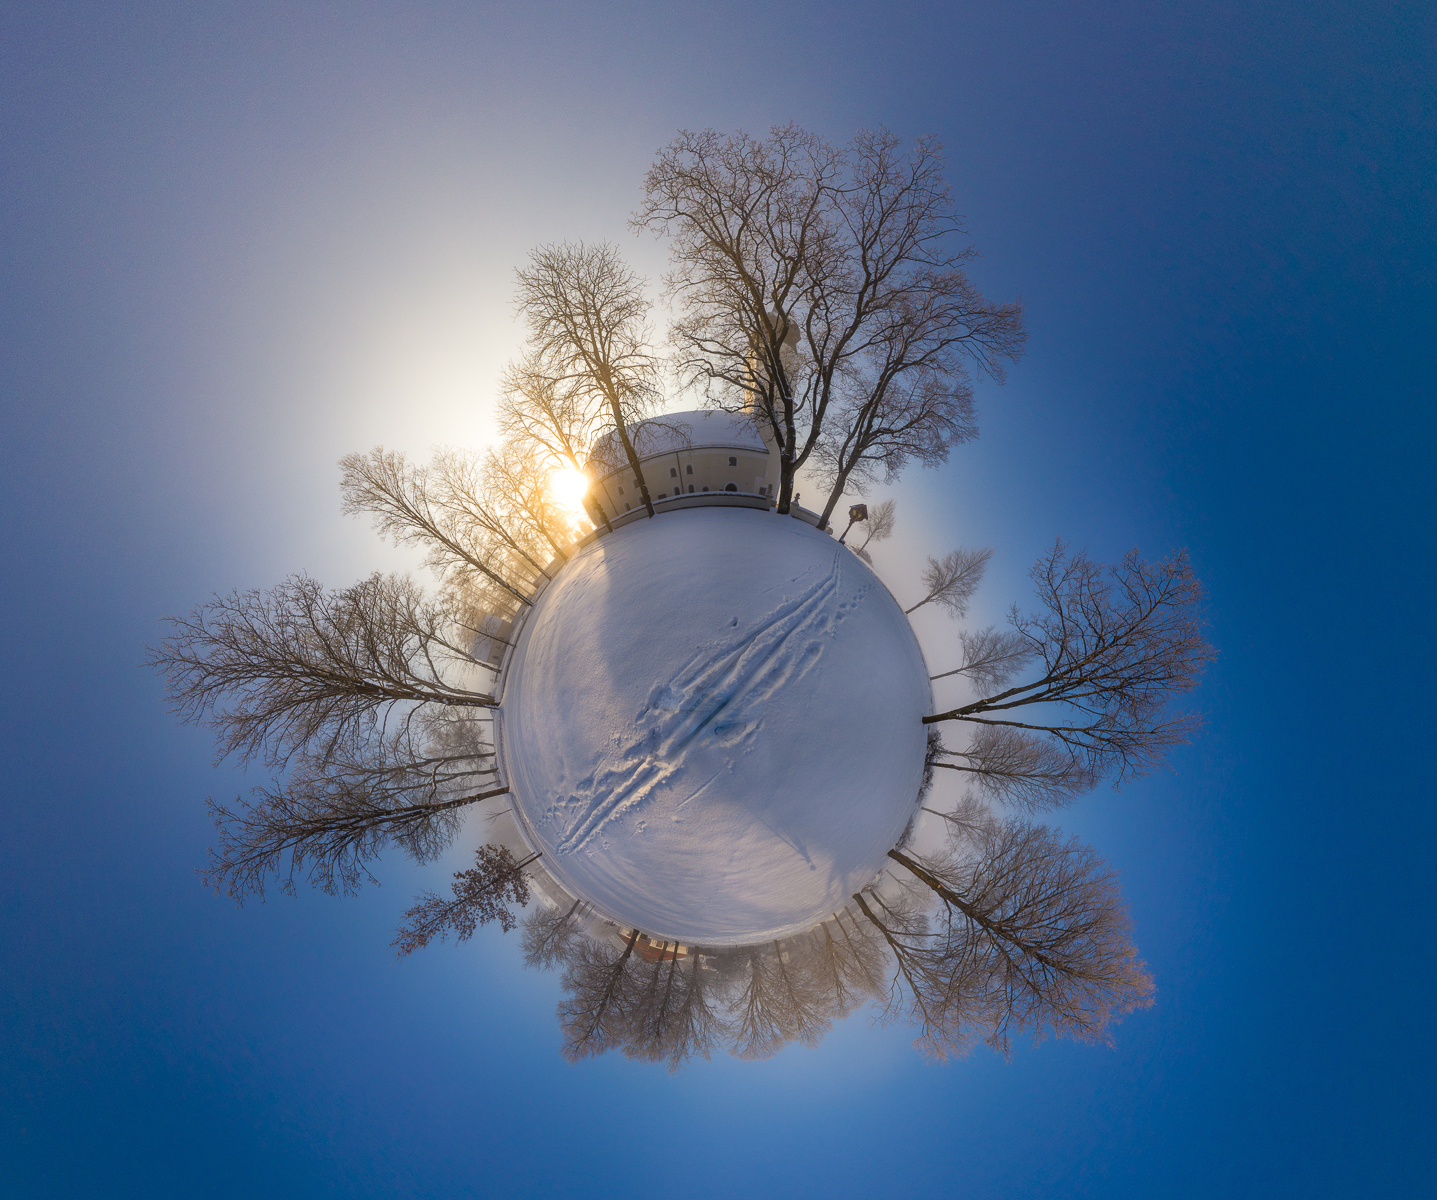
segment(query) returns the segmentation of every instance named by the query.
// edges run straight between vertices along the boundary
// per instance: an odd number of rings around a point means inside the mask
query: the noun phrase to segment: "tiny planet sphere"
[[[751,508],[694,508],[625,524],[577,551],[534,603],[507,669],[500,715],[502,751],[520,824],[552,877],[607,917],[657,938],[712,945],[753,943],[803,932],[841,907],[879,872],[918,807],[931,698],[926,664],[906,617],[880,580],[846,547],[801,520]]]

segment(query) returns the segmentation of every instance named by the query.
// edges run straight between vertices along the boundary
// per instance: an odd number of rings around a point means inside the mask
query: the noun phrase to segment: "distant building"
[[[629,429],[650,494],[655,501],[687,494],[726,492],[777,498],[780,464],[751,416],[710,410],[670,413]],[[611,433],[602,438],[590,458],[591,496],[598,498],[612,517],[643,506],[639,487],[617,436]],[[592,513],[597,525],[602,520]]]

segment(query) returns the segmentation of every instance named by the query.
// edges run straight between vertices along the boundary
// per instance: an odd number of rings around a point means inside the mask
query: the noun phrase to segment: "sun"
[[[589,488],[589,480],[582,471],[571,467],[554,469],[549,476],[549,492],[554,501],[571,519],[571,523],[576,523],[586,516],[583,500]]]

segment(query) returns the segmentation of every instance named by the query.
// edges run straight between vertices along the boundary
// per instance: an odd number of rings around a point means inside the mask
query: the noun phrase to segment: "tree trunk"
[[[890,849],[886,854],[902,865],[939,895],[943,899],[986,928],[989,924],[965,901],[955,892],[913,859],[895,849]]]
[[[610,405],[617,432],[636,482],[640,489],[641,497],[650,518],[656,515],[643,472],[636,452],[628,435],[620,405],[616,399],[611,398]]]
[[[875,915],[868,906],[860,893],[855,893],[852,898],[857,902],[862,912],[879,931],[884,938],[895,951],[895,953],[899,953],[901,949],[887,928]]]
[[[780,454],[780,485],[778,501],[776,511],[780,514],[791,514],[794,474],[794,470],[789,452],[786,448]],[[791,422],[788,430],[790,438],[792,437]]]

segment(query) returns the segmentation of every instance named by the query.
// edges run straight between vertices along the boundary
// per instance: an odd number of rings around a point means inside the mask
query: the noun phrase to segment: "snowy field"
[[[502,707],[503,744],[515,801],[549,872],[613,919],[657,937],[709,944],[754,942],[802,931],[834,910],[879,871],[915,809],[922,773],[930,693],[925,662],[902,610],[868,567],[832,538],[795,519],[747,509],[700,508],[637,522],[593,542],[569,562],[530,614],[510,667]]]

